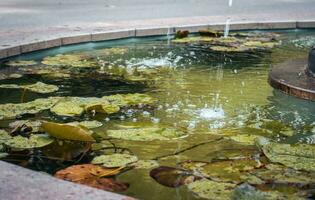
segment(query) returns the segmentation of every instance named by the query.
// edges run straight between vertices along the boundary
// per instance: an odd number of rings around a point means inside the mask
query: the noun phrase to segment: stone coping
[[[79,34],[70,36],[59,36],[56,38],[42,41],[38,41],[30,43],[18,45],[0,49],[0,59],[3,59],[22,54],[36,51],[41,50],[68,45],[91,42],[95,42],[113,40],[118,39],[131,38],[153,36],[160,36],[168,34],[173,34],[179,30],[187,30],[193,33],[199,32],[197,30],[209,28],[217,30],[224,30],[225,24],[221,23],[216,24],[190,24],[178,26],[172,26],[168,27],[164,26],[156,27],[143,28],[123,29],[113,30],[101,32],[95,32],[83,34]],[[234,31],[239,30],[265,30],[286,29],[309,28],[315,28],[315,20],[307,20],[301,21],[277,21],[249,22],[235,22],[230,24],[230,30]]]
[[[12,164],[6,162],[0,161],[0,200],[23,200],[27,199],[34,200],[136,200],[133,198],[114,193],[96,189],[86,186],[58,179],[44,173],[34,171]]]

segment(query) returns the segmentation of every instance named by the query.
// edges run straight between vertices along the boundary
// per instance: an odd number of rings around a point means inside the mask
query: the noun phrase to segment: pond
[[[257,199],[314,198],[315,178],[315,103],[288,96],[270,87],[268,83],[268,73],[272,65],[291,59],[307,59],[308,51],[315,41],[315,30],[292,30],[272,32],[235,32],[228,38],[215,38],[212,34],[201,32],[202,37],[195,35],[186,38],[169,41],[164,37],[119,40],[62,47],[29,54],[2,61],[0,65],[0,156],[2,160],[35,170],[45,172],[63,179],[92,186],[142,199]]]

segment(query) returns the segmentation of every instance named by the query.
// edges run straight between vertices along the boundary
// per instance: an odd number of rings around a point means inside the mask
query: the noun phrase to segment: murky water
[[[76,71],[76,75],[69,78],[56,78],[30,73],[18,79],[1,80],[0,84],[25,84],[34,83],[38,81],[59,86],[59,91],[49,94],[38,94],[30,92],[23,94],[23,90],[11,89],[0,89],[0,103],[20,103],[21,99],[26,102],[51,96],[65,96],[98,97],[121,93],[146,93],[158,99],[158,103],[152,107],[129,108],[110,116],[98,115],[92,116],[76,117],[75,120],[95,119],[103,123],[102,127],[93,130],[99,139],[108,138],[105,130],[116,129],[120,126],[151,126],[159,124],[185,131],[188,136],[174,140],[160,141],[134,141],[114,139],[110,140],[118,148],[106,150],[106,154],[124,149],[142,159],[157,160],[160,165],[173,166],[186,160],[205,161],[209,162],[214,159],[227,158],[229,153],[238,153],[243,149],[255,149],[255,146],[242,144],[229,139],[217,140],[218,138],[232,135],[247,134],[266,136],[281,142],[298,143],[315,143],[311,136],[315,133],[315,103],[288,96],[271,88],[267,83],[268,71],[272,65],[290,59],[307,57],[307,49],[315,31],[282,31],[281,35],[282,45],[275,48],[270,52],[246,53],[215,53],[208,50],[191,45],[175,44],[167,42],[164,38],[147,38],[139,40],[132,39],[116,42],[86,44],[79,46],[60,48],[18,57],[17,60],[34,60],[39,62],[46,56],[61,53],[78,53],[89,54],[105,63],[95,68]],[[183,186],[176,189],[162,186],[149,176],[150,169],[133,169],[118,175],[117,179],[130,184],[129,189],[122,193],[142,199],[193,199],[198,198]],[[77,158],[66,161],[62,160],[62,152],[54,155],[59,159],[53,159],[44,152],[53,152],[54,146],[48,146],[43,150],[36,150],[32,152],[15,152],[3,159],[32,169],[52,173],[75,163]],[[142,67],[153,69],[166,66],[169,71],[157,74],[158,79],[147,83],[139,81],[126,81],[94,74],[92,70],[101,70],[109,66],[123,66],[127,68]],[[61,122],[75,121],[74,119],[57,117],[46,112],[40,114],[23,116],[22,119],[34,119],[55,120]],[[123,54],[106,55],[98,54],[99,50],[112,47],[125,49]],[[279,124],[295,133],[290,138],[278,133]],[[20,73],[19,69],[12,67],[7,67],[3,65],[0,70],[3,74]],[[8,129],[8,124],[14,120],[1,120],[0,124],[2,128]],[[79,161],[79,163],[88,163],[95,153],[92,153]],[[274,122],[278,125],[265,126],[265,122]],[[38,64],[34,68],[42,66]]]

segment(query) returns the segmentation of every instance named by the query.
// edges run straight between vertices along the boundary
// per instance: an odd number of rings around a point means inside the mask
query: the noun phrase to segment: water
[[[230,26],[230,21],[231,21],[229,17],[226,21],[225,26],[224,33],[224,37],[227,38],[229,34]]]
[[[188,160],[205,161],[211,161],[232,154],[238,154],[255,147],[241,144],[228,140],[204,143],[220,136],[248,134],[261,135],[278,139],[283,142],[296,143],[314,143],[314,137],[315,103],[298,99],[284,94],[271,88],[267,83],[268,73],[271,65],[282,62],[288,59],[307,57],[307,47],[296,46],[293,41],[314,35],[314,31],[298,31],[296,32],[282,32],[283,45],[268,52],[232,54],[211,52],[193,45],[178,45],[165,43],[170,37],[117,41],[113,43],[101,43],[81,45],[77,50],[75,46],[50,50],[18,57],[15,59],[22,60],[26,59],[40,61],[46,56],[69,52],[91,55],[94,59],[102,60],[103,66],[96,68],[102,71],[111,66],[111,70],[121,66],[127,69],[150,70],[165,67],[165,70],[153,76],[159,78],[147,84],[141,82],[130,82],[94,73],[96,69],[76,70],[73,76],[68,79],[51,77],[38,74],[28,74],[19,79],[1,80],[0,84],[14,83],[23,84],[32,83],[39,81],[59,86],[60,90],[56,93],[46,94],[26,93],[24,98],[25,102],[50,96],[73,96],[98,97],[120,93],[146,93],[158,99],[158,103],[153,107],[141,107],[124,109],[120,113],[108,116],[98,115],[84,116],[73,119],[63,119],[46,112],[35,115],[24,115],[22,119],[42,119],[63,122],[79,120],[98,120],[104,124],[93,131],[102,138],[107,138],[106,131],[117,127],[162,125],[182,130],[188,133],[186,137],[174,140],[160,141],[131,141],[115,139],[110,140],[116,146],[115,151],[125,149],[142,159],[156,159],[160,165],[173,166],[180,162]],[[128,190],[122,193],[142,199],[198,199],[184,186],[177,188],[171,188],[160,185],[149,176],[149,169],[132,169],[118,175],[116,179],[131,184]],[[58,160],[53,159],[51,151],[56,149],[55,145],[41,150],[27,153],[23,152],[16,152],[3,160],[36,170],[43,171],[53,174],[58,170],[76,163],[89,163],[95,154],[90,154],[79,161],[77,157],[70,161],[63,161],[65,154],[53,154]],[[0,104],[21,102],[22,90],[0,89]],[[286,138],[280,137],[275,133],[276,127],[265,127],[263,123],[275,121],[293,129],[295,136]],[[105,54],[103,50],[112,47],[123,49],[124,54]],[[20,71],[13,67],[3,67],[1,73],[15,73]],[[16,120],[1,120],[0,127],[8,129],[8,123]],[[108,149],[106,153],[113,153],[114,149]],[[39,63],[34,69],[39,68]]]

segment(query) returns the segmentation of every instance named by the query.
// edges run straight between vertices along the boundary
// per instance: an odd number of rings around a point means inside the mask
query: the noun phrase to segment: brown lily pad
[[[109,169],[101,167],[101,166],[90,164],[83,164],[81,165],[74,165],[62,170],[58,171],[54,176],[60,179],[61,179],[73,182],[104,190],[114,192],[121,192],[126,190],[129,186],[129,184],[116,181],[112,178],[103,178],[106,177],[113,176],[117,174],[121,171],[121,168],[113,168]]]

